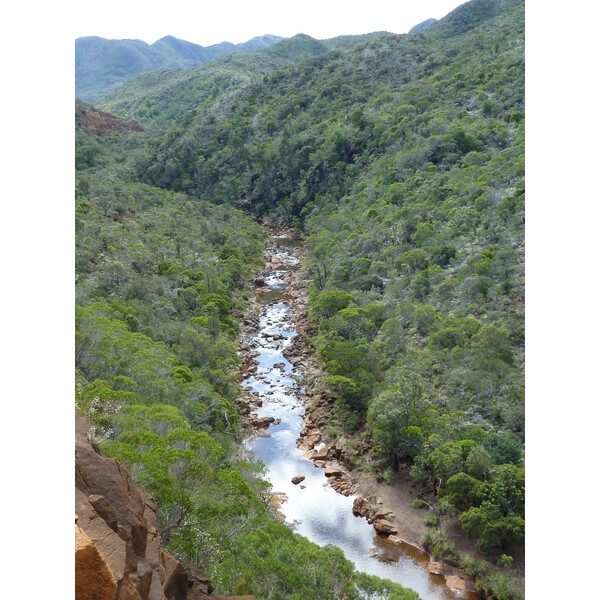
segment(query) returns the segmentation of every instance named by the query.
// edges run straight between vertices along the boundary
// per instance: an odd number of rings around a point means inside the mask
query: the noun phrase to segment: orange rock
[[[184,566],[161,547],[161,539],[157,530],[156,509],[151,496],[137,487],[127,469],[114,460],[103,457],[91,445],[87,437],[87,426],[81,413],[76,408],[75,510],[76,514],[75,563],[75,576],[76,600],[163,600],[167,598],[182,600],[218,599],[209,595],[214,588],[199,570],[190,565]],[[245,596],[236,598],[254,600],[254,596]]]
[[[325,471],[325,476],[328,477],[341,477],[345,474],[340,469],[332,468],[327,468]]]
[[[75,530],[75,596],[77,600],[112,600],[116,597],[117,584],[109,567],[97,547],[90,538],[77,524]]]
[[[430,574],[442,575],[443,573],[443,568],[441,563],[437,562],[429,562],[428,565],[428,569]]]
[[[454,591],[464,591],[466,588],[466,584],[465,580],[457,576],[451,575],[446,575],[446,584],[448,588]]]
[[[389,521],[385,519],[378,519],[373,522],[375,528],[378,533],[387,534],[396,534],[398,531],[396,527]]]

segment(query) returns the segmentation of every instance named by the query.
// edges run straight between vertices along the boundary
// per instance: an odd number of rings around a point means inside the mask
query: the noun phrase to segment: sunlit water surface
[[[293,316],[285,299],[285,283],[283,279],[287,269],[293,269],[299,262],[293,251],[299,244],[281,237],[278,241],[277,257],[284,262],[284,267],[278,267],[264,279],[271,290],[261,297],[263,303],[258,334],[250,341],[259,353],[256,359],[259,363],[255,374],[245,379],[243,385],[262,398],[264,404],[255,411],[260,416],[272,416],[281,421],[268,427],[269,436],[250,438],[246,443],[247,447],[268,469],[267,478],[272,483],[273,491],[286,493],[288,499],[280,508],[288,523],[293,523],[296,531],[321,546],[332,544],[342,549],[346,557],[354,563],[359,570],[392,580],[414,590],[425,600],[476,599],[478,595],[471,593],[455,594],[446,588],[444,577],[430,575],[427,568],[428,555],[407,545],[401,549],[389,543],[375,532],[365,519],[352,515],[353,496],[346,497],[336,492],[329,484],[322,468],[318,468],[310,461],[302,458],[304,452],[296,447],[296,440],[300,435],[304,410],[302,399],[304,391],[296,379],[293,366],[283,355],[283,351],[296,335]],[[297,475],[304,475],[306,480],[295,486],[290,480]],[[379,556],[371,557],[372,552],[377,552]]]

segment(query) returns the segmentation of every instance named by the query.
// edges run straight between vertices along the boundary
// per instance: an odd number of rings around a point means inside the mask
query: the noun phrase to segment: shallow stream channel
[[[264,276],[264,286],[258,293],[261,303],[258,328],[247,339],[257,365],[255,371],[242,380],[242,385],[251,396],[259,399],[253,412],[258,417],[274,417],[273,421],[264,432],[250,437],[245,442],[246,449],[268,468],[266,476],[275,492],[283,499],[280,509],[287,523],[293,524],[295,531],[321,546],[331,544],[340,548],[359,570],[391,580],[416,591],[423,600],[452,600],[458,598],[470,599],[479,597],[471,592],[453,592],[446,587],[444,576],[430,574],[427,566],[429,559],[427,554],[409,546],[400,548],[388,542],[363,517],[354,517],[352,510],[355,495],[345,496],[332,489],[324,470],[304,457],[305,451],[297,448],[296,442],[302,432],[305,401],[301,375],[283,354],[297,335],[294,294],[288,294],[287,282],[301,266],[300,243],[280,234],[273,237],[273,246],[269,248],[270,261]],[[294,476],[305,476],[299,485],[291,482]]]

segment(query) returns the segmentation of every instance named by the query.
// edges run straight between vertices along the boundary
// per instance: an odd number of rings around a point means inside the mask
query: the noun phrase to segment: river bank
[[[267,247],[267,267],[256,276],[256,300],[248,312],[240,339],[240,351],[242,358],[244,395],[240,402],[247,426],[252,432],[245,445],[267,465],[277,500],[280,504],[280,517],[289,522],[300,521],[296,531],[321,544],[332,543],[341,547],[359,569],[390,578],[418,591],[423,599],[478,598],[472,582],[453,566],[430,561],[430,557],[420,546],[419,541],[426,528],[423,522],[423,512],[411,507],[417,492],[408,481],[392,486],[378,483],[372,474],[352,470],[352,457],[344,436],[334,440],[327,438],[327,424],[333,420],[332,399],[318,387],[320,374],[311,359],[305,333],[310,326],[307,314],[309,276],[302,267],[303,249],[293,238],[293,232],[266,229],[279,242]],[[319,498],[313,515],[306,508],[316,494]],[[353,539],[348,546],[344,533]]]

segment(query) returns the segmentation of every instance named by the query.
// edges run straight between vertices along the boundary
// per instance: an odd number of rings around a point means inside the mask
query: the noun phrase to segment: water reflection
[[[390,579],[416,591],[423,600],[446,600],[462,597],[446,589],[444,576],[431,576],[427,569],[428,555],[410,546],[399,548],[377,535],[365,519],[352,516],[353,497],[347,497],[337,493],[329,484],[322,469],[302,457],[304,452],[296,447],[296,441],[301,431],[304,408],[302,401],[303,391],[293,376],[293,367],[282,353],[296,335],[289,306],[285,300],[285,281],[286,269],[295,267],[299,261],[293,252],[293,244],[285,248],[279,248],[276,256],[283,266],[279,266],[264,279],[271,290],[262,296],[264,305],[261,311],[259,330],[253,341],[259,353],[257,372],[244,380],[243,385],[263,399],[263,405],[255,411],[258,415],[275,417],[281,421],[269,427],[269,437],[259,437],[247,440],[246,445],[268,468],[267,476],[275,491],[285,493],[288,499],[280,509],[288,523],[295,523],[295,530],[320,546],[332,544],[342,549],[346,557],[362,571]],[[290,482],[295,475],[302,475],[306,478],[298,486]],[[476,594],[463,594],[462,598],[477,598]],[[278,243],[282,245],[292,241],[279,239]]]

